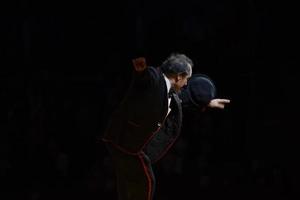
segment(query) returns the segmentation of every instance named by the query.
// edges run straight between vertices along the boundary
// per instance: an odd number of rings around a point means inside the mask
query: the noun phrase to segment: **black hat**
[[[203,74],[194,74],[189,80],[186,88],[185,88],[181,91],[180,96],[181,97],[184,104],[190,106],[190,105],[198,107],[201,107],[207,105],[210,101],[216,97],[216,88],[212,80],[207,76]]]

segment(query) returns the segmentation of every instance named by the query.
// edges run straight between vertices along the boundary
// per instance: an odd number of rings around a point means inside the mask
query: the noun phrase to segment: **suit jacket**
[[[168,99],[167,88],[163,74],[158,68],[148,67],[141,72],[134,71],[134,77],[126,95],[119,106],[112,115],[102,141],[110,143],[115,147],[124,152],[130,154],[137,154],[148,149],[148,153],[155,152],[152,160],[160,156],[174,142],[180,132],[182,113],[180,105],[180,101],[177,95],[173,94],[173,99],[171,107],[172,109],[167,118],[168,104]],[[160,141],[162,137],[165,142],[158,143],[152,142],[152,148],[147,148],[150,141]],[[163,126],[164,131],[161,131]]]
[[[168,151],[172,146],[175,142],[180,134],[181,127],[182,123],[182,113],[181,100],[176,93],[174,93],[171,98],[172,98],[170,108],[171,106],[171,111],[166,119],[164,124],[147,144],[143,150],[148,156],[150,159],[152,163],[154,163],[161,159]]]

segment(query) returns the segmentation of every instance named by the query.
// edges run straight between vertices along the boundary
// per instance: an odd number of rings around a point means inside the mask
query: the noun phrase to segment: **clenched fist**
[[[146,66],[146,61],[144,57],[140,57],[132,60],[134,67],[137,72],[140,72],[146,69],[147,65]]]

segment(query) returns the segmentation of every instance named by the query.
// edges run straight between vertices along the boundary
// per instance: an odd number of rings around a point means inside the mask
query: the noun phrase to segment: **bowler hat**
[[[206,75],[202,74],[194,74],[189,80],[186,88],[185,88],[181,91],[180,96],[185,106],[191,106],[202,107],[206,105],[213,99],[216,97],[216,89],[215,85],[211,79]]]

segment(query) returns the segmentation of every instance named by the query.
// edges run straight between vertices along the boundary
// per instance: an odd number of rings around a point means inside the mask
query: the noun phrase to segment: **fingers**
[[[223,104],[227,104],[231,102],[230,101],[229,99],[218,99],[218,102]]]
[[[216,106],[215,107],[220,109],[224,109],[226,104],[229,104],[230,102],[230,100],[228,99],[215,99]]]
[[[223,109],[224,109],[225,105],[224,104],[220,104],[219,103],[218,108]]]
[[[230,100],[228,99],[213,99],[213,101],[212,99],[208,105],[208,107],[215,108],[224,109],[226,104],[229,104],[230,102]]]

